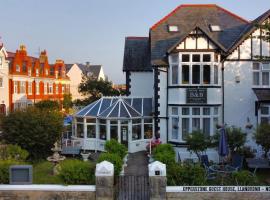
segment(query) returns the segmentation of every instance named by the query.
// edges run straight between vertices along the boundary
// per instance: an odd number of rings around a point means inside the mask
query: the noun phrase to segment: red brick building
[[[66,68],[63,60],[56,60],[55,64],[49,64],[48,58],[46,50],[42,51],[39,56],[39,58],[32,57],[27,55],[26,47],[23,45],[21,45],[19,50],[14,53],[8,51],[9,69],[9,104],[10,110],[14,110],[22,108],[35,103],[39,101],[49,99],[58,101],[60,104],[63,99],[64,94],[70,92],[70,80],[68,76],[66,76]]]

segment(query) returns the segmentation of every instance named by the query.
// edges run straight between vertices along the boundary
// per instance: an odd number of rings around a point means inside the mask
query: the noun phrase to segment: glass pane
[[[210,115],[210,108],[203,108],[203,115]]]
[[[261,117],[261,123],[269,123],[269,118],[267,117]]]
[[[179,54],[173,54],[172,53],[171,58],[172,63],[178,63],[179,58],[178,55]]]
[[[219,108],[218,107],[214,107],[214,115],[218,115],[219,111]]]
[[[116,120],[110,120],[110,124],[114,124],[117,125],[118,123],[118,121]]]
[[[261,107],[261,114],[266,115],[270,114],[269,113],[269,107]]]
[[[214,84],[218,84],[218,67],[216,64],[214,67]]]
[[[187,137],[189,133],[189,118],[182,118],[182,138],[184,141]]]
[[[192,118],[192,131],[195,131],[200,129],[200,118]]]
[[[77,124],[77,132],[76,136],[79,138],[83,138],[84,136],[84,125],[82,124]]]
[[[262,72],[262,85],[269,85],[269,72]]]
[[[182,108],[182,115],[189,115],[189,108]]]
[[[177,118],[172,118],[172,139],[177,140],[178,139],[179,125],[178,126],[179,119]]]
[[[192,68],[192,83],[195,84],[200,84],[200,65],[193,65]]]
[[[217,132],[218,118],[213,118],[213,133],[216,133]]]
[[[211,70],[210,69],[210,65],[204,65],[203,68],[203,83],[206,84],[210,84],[210,76]]]
[[[101,124],[106,124],[106,120],[102,119],[100,119],[99,122]]]
[[[96,129],[95,125],[88,125],[87,128],[87,138],[96,138]]]
[[[210,136],[210,118],[204,118],[203,121],[203,132],[206,136]]]
[[[172,115],[178,115],[178,108],[176,107],[172,107]]]
[[[259,72],[253,72],[253,85],[259,85],[260,80],[259,77]]]
[[[178,84],[178,65],[172,65],[172,84]]]
[[[92,118],[90,119],[86,119],[86,122],[89,123],[96,123],[96,119]]]
[[[123,143],[128,142],[128,126],[124,125],[125,126],[121,126],[121,142],[125,142]]]
[[[144,123],[153,123],[152,119],[144,119]]]
[[[97,116],[98,111],[101,103],[101,101],[100,101],[94,106],[93,107],[90,112],[87,113],[87,116]]]
[[[190,60],[190,55],[188,54],[183,54],[182,57],[182,62],[189,62]]]
[[[269,63],[263,63],[262,66],[262,70],[270,70],[270,66]]]
[[[129,118],[129,115],[126,109],[122,103],[121,102],[121,106],[120,109],[121,107],[120,112],[120,117],[123,118]]]
[[[118,139],[118,126],[112,126],[110,127],[111,139],[119,140]]]
[[[144,139],[148,139],[152,138],[153,132],[153,128],[152,124],[144,124]]]
[[[203,57],[203,62],[211,62],[211,54],[204,54]]]
[[[103,99],[101,107],[99,113],[101,113],[110,106],[111,100],[112,99]]]
[[[189,84],[189,65],[182,65],[182,84]]]
[[[100,131],[99,129],[100,133],[100,139],[105,140],[106,140],[106,125],[100,125],[99,127]]]
[[[141,119],[134,119],[133,121],[132,119],[132,124],[140,124],[141,123]]]
[[[140,114],[142,111],[142,99],[140,98],[135,98],[133,99],[133,103],[132,107],[136,109],[136,112],[137,110]],[[130,113],[133,117],[133,114],[131,112]],[[136,114],[134,113],[134,115],[138,115]]]
[[[119,111],[120,103],[118,102],[117,104],[113,109],[109,115],[109,117],[116,118],[119,116]]]
[[[192,115],[200,115],[200,108],[192,108]]]
[[[192,61],[195,62],[200,62],[200,54],[193,54],[192,57]]]
[[[83,118],[76,118],[77,122],[83,122],[84,121]]]
[[[253,70],[260,70],[260,63],[253,63]]]
[[[150,98],[144,98],[143,101],[143,116],[151,116],[152,114],[152,99]]]
[[[141,124],[137,125],[132,125],[132,140],[136,140],[141,139]]]

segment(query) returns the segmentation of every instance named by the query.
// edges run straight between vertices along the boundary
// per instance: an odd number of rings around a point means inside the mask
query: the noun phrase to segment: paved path
[[[127,167],[125,167],[124,172],[125,175],[132,176],[148,176],[148,160],[147,153],[144,151],[140,151],[142,152],[133,153],[128,155]]]

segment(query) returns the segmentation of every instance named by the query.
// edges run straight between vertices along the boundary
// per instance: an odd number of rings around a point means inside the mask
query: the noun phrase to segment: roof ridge
[[[150,37],[142,36],[127,36],[126,39],[146,39]]]
[[[150,30],[154,30],[156,27],[167,19],[177,11],[181,9],[181,8],[188,7],[215,7],[219,9],[236,18],[246,23],[250,23],[251,22],[229,11],[228,10],[221,7],[216,4],[181,4],[160,20],[151,27]]]

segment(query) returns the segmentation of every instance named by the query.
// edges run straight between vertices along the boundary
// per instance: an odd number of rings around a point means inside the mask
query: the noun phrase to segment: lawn
[[[60,178],[59,176],[55,176],[52,174],[53,170],[53,165],[51,162],[45,161],[40,161],[42,162],[35,163],[33,166],[33,183],[36,184],[64,184]]]

